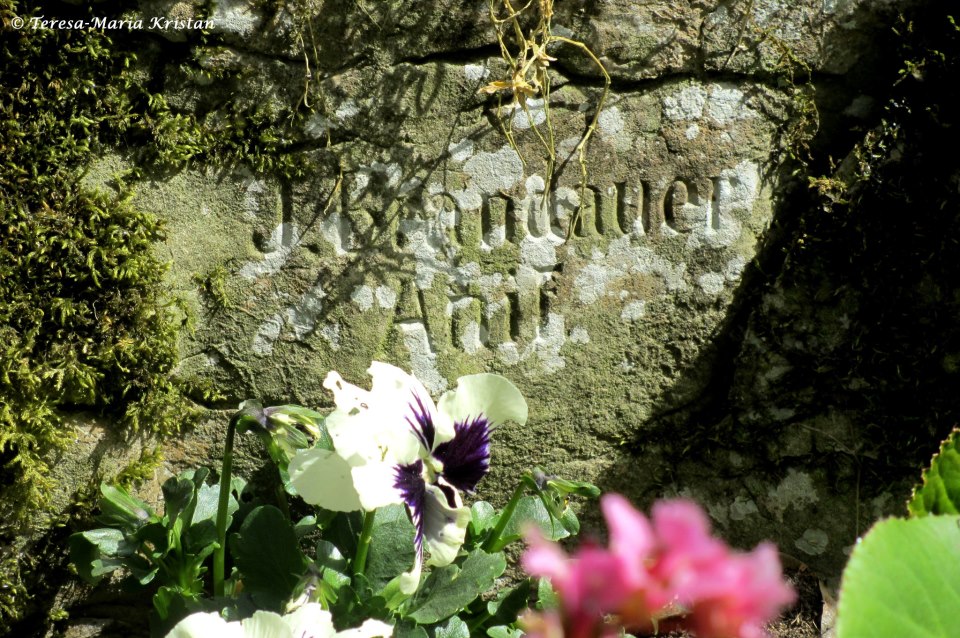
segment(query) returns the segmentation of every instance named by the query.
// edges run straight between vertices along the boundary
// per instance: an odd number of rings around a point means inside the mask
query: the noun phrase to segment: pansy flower
[[[256,612],[250,617],[241,621],[229,622],[214,612],[198,612],[184,618],[167,634],[166,638],[390,638],[393,634],[393,627],[378,620],[367,620],[360,627],[339,632],[335,630],[330,612],[325,610],[318,603],[307,603],[292,613],[282,616],[275,613],[261,610]]]
[[[372,510],[393,503],[405,503],[415,527],[416,562],[414,568],[400,579],[401,590],[409,594],[416,589],[426,553],[428,565],[450,565],[463,542],[470,512],[461,499],[464,492],[472,493],[489,468],[491,430],[507,421],[525,424],[528,406],[517,388],[508,380],[495,374],[477,374],[459,378],[456,389],[445,393],[436,404],[418,379],[391,365],[374,361],[368,371],[372,378],[371,391],[364,390],[345,382],[337,372],[329,373],[323,385],[333,392],[337,409],[327,417],[326,425],[334,444],[334,451],[314,449],[299,453],[290,463],[291,484],[306,501],[336,511]]]

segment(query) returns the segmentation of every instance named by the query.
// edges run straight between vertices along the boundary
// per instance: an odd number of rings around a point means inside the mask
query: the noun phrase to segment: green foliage
[[[922,485],[916,488],[908,505],[909,512],[913,516],[960,514],[960,429],[954,429],[949,438],[942,443],[938,454],[933,457],[930,467],[924,471]]]
[[[906,636],[921,638],[945,638],[956,635],[956,619],[960,613],[960,516],[927,516],[908,520],[891,519],[878,523],[857,545],[844,572],[836,629],[837,638],[858,638],[864,636],[879,638],[899,638]]]
[[[265,505],[255,509],[246,517],[240,530],[231,540],[231,549],[246,590],[250,593],[259,608],[280,612],[284,603],[290,599],[301,578],[307,570],[308,560],[299,548],[294,528],[289,519],[275,507]]]
[[[406,606],[404,615],[419,624],[428,625],[444,620],[463,609],[481,594],[492,588],[495,580],[502,574],[506,567],[506,562],[502,553],[489,554],[481,550],[475,550],[464,559],[460,566],[455,564],[434,569],[421,585],[416,593]]]
[[[0,48],[3,88],[0,99],[0,469],[1,501],[0,545],[12,547],[26,525],[39,525],[50,494],[49,461],[75,437],[63,414],[78,410],[106,414],[122,428],[163,434],[174,431],[192,415],[168,375],[176,360],[176,331],[163,285],[164,269],[151,252],[154,244],[164,238],[161,226],[153,216],[133,208],[128,191],[115,196],[92,192],[83,184],[83,170],[96,151],[98,141],[122,136],[136,118],[127,92],[133,80],[122,80],[136,57],[119,50],[109,36],[96,30],[15,29],[8,28],[12,16],[43,15],[45,6],[23,6],[12,0],[0,0],[0,16],[5,34]],[[0,577],[0,630],[26,609],[18,559],[3,556]]]
[[[166,509],[161,517],[151,507],[121,487],[102,485],[98,521],[103,527],[71,535],[69,539],[70,556],[79,576],[90,583],[97,583],[106,575],[120,568],[126,570],[134,585],[159,587],[154,600],[155,613],[162,625],[179,620],[170,616],[179,611],[185,612],[196,604],[204,588],[205,562],[217,545],[215,521],[217,513],[218,491],[217,486],[207,484],[208,471],[204,469],[185,472],[166,481],[162,487]],[[239,506],[236,497],[231,496],[227,505],[228,519],[236,513]]]

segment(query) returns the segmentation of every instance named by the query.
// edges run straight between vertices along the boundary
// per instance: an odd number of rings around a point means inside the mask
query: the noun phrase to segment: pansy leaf
[[[265,505],[254,509],[245,519],[239,531],[231,537],[232,554],[243,581],[245,591],[249,592],[261,608],[278,611],[297,586],[308,565],[308,561],[298,546],[296,534],[290,521],[276,507]]]
[[[533,527],[547,540],[555,541],[571,536],[566,525],[572,525],[572,521],[555,518],[551,515],[539,496],[524,496],[519,500],[511,518],[507,523],[501,537],[500,546],[520,539],[527,529]],[[565,511],[560,516],[568,516]],[[577,521],[574,515],[573,521]]]
[[[498,624],[507,624],[515,622],[520,612],[528,606],[528,602],[532,587],[531,579],[526,579],[513,588],[503,590],[498,593],[496,599],[487,603],[487,611],[492,616],[492,621]]]
[[[550,581],[545,578],[539,578],[537,586],[537,601],[536,608],[539,610],[554,609],[558,609],[560,604],[559,598]]]
[[[960,429],[954,429],[950,436],[943,442],[939,451],[933,458],[930,467],[923,472],[923,484],[916,488],[908,505],[909,513],[914,516],[923,516],[929,514],[960,514]]]
[[[495,526],[499,516],[491,504],[485,501],[477,501],[471,507],[471,520],[468,526],[468,532],[471,538],[476,539],[490,530]]]
[[[466,623],[457,616],[453,616],[445,622],[439,625],[434,628],[434,638],[470,638],[470,631]]]
[[[101,524],[122,529],[126,531],[134,531],[146,523],[154,516],[154,512],[145,502],[130,495],[128,491],[122,487],[105,484],[101,484],[100,488],[102,496],[99,503],[101,514],[95,518]]]
[[[197,493],[196,500],[187,535],[187,544],[188,551],[197,552],[217,541],[216,520],[219,502],[219,485],[202,485]],[[227,527],[229,528],[232,517],[239,507],[237,501],[229,494],[227,513]]]
[[[402,621],[396,625],[394,633],[394,638],[429,638],[427,631],[422,627],[408,621]]]
[[[317,545],[316,552],[316,564],[321,567],[335,571],[342,574],[347,574],[348,561],[334,544],[324,540],[320,540]]]
[[[298,538],[302,538],[309,534],[317,529],[317,520],[316,516],[310,515],[301,518],[295,525],[294,528]]]
[[[132,556],[136,550],[136,545],[126,540],[122,531],[112,528],[100,528],[71,535],[68,541],[72,563],[76,566],[78,574],[87,582],[95,583],[99,581],[102,576],[122,566],[126,558]]]
[[[502,553],[489,554],[481,550],[476,550],[466,557],[461,566],[449,565],[434,569],[426,579],[407,606],[405,616],[421,624],[431,624],[449,617],[464,608],[481,594],[491,589],[496,578],[502,574],[506,566],[505,558]]]
[[[889,519],[877,523],[855,547],[842,576],[836,631],[837,638],[857,638],[864,636],[879,638],[946,638],[956,635],[956,621],[960,613],[960,516],[926,516],[912,519]]]
[[[195,501],[195,487],[193,481],[183,475],[172,477],[163,483],[162,488],[165,505],[165,515],[169,521],[168,525],[171,529],[179,519],[184,519],[189,521]]]
[[[410,569],[415,559],[415,549],[414,545],[415,529],[403,505],[395,504],[376,509],[372,536],[366,564],[365,575],[374,592],[380,592],[385,585],[397,576]]]
[[[491,638],[520,638],[525,634],[520,630],[501,625],[489,628],[487,631],[487,635]]]

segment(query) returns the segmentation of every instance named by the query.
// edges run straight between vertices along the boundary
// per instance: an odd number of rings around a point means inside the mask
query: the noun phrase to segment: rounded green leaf
[[[843,573],[836,629],[838,638],[949,638],[957,635],[957,620],[960,616],[960,516],[928,516],[914,519],[889,519],[876,524],[856,546]]]

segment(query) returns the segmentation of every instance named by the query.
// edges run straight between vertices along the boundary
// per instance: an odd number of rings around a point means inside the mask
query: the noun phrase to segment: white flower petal
[[[261,610],[256,612],[249,618],[242,621],[242,625],[243,631],[241,635],[245,638],[295,638],[291,629],[280,615],[275,613]]]
[[[422,562],[418,559],[413,568],[409,571],[401,574],[399,584],[401,593],[408,595],[412,595],[418,589],[422,570]]]
[[[352,468],[351,472],[354,487],[359,496],[359,500],[363,510],[372,511],[383,506],[396,503],[400,504],[404,503],[403,495],[395,486],[396,481],[395,466],[390,463],[370,463]]]
[[[211,612],[200,612],[189,615],[182,620],[167,634],[166,638],[244,638],[244,631],[240,623],[229,623],[217,613]]]
[[[359,628],[349,629],[335,634],[339,638],[389,638],[393,636],[393,627],[386,623],[371,619],[365,621]]]
[[[355,487],[350,465],[335,452],[316,448],[298,452],[290,461],[288,470],[293,487],[306,502],[334,511],[356,511],[361,509],[360,498]]]
[[[374,397],[376,408],[382,415],[383,422],[391,424],[384,433],[388,438],[387,445],[394,459],[401,464],[408,464],[417,460],[422,455],[420,441],[407,421],[417,424],[416,411],[419,407],[416,401],[418,397],[434,428],[435,440],[447,440],[453,436],[453,423],[439,414],[433,400],[425,386],[416,377],[392,365],[374,361],[368,370],[373,380],[371,393]]]
[[[308,603],[282,618],[290,629],[294,638],[331,638],[336,635],[330,612],[324,609],[317,603]]]
[[[525,424],[528,414],[527,404],[522,395],[513,383],[500,375],[492,374],[478,374],[460,377],[457,382],[457,388],[444,394],[438,402],[438,410],[453,422],[461,422],[481,416],[487,420],[492,429],[507,421],[513,421],[520,425]],[[451,433],[450,438],[438,440],[442,442],[453,438]]]
[[[424,547],[429,554],[427,564],[437,566],[447,565],[453,562],[464,541],[467,526],[471,519],[470,509],[462,505],[459,495],[455,491],[457,507],[450,507],[442,490],[437,486],[427,484],[426,489],[427,493],[424,502],[423,520],[424,524]]]

